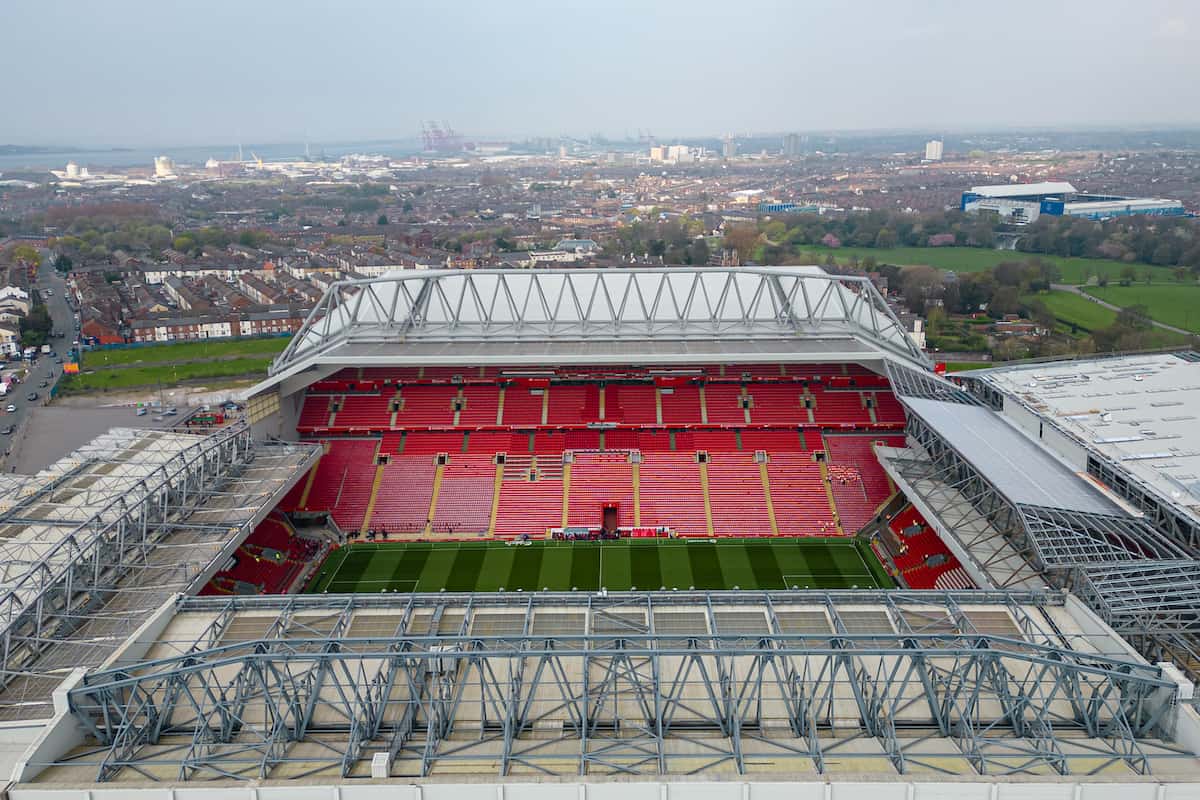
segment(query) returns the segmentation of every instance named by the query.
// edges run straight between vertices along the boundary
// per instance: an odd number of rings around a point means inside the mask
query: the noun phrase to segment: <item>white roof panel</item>
[[[970,192],[986,197],[997,198],[1047,194],[1057,195],[1062,194],[1073,194],[1077,192],[1076,188],[1069,182],[1038,182],[1040,183],[985,185],[972,187]]]

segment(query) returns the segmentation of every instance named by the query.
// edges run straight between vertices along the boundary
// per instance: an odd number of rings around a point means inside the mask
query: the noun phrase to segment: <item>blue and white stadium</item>
[[[1028,184],[1008,184],[976,186],[962,194],[960,209],[967,212],[992,211],[1021,225],[1032,222],[1042,215],[1076,217],[1099,220],[1138,215],[1161,216],[1183,216],[1187,213],[1181,201],[1158,198],[1138,198],[1080,193],[1070,182],[1041,182]]]

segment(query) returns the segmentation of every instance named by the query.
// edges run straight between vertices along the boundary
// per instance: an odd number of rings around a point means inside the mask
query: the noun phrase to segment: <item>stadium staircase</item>
[[[832,488],[827,464],[824,462],[820,462],[819,467],[824,490],[834,526],[838,535],[846,535],[842,526],[835,496]]]
[[[362,523],[359,530],[360,534],[365,534],[369,528],[380,486],[383,480],[385,467],[379,464],[376,468],[370,494]]]

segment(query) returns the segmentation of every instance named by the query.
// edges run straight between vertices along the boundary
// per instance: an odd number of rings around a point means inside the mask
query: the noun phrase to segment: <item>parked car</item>
[[[0,430],[0,435],[12,435],[15,431],[15,426],[9,425]]]
[[[6,409],[7,414],[8,413],[15,413],[17,409],[15,405],[11,404],[9,404]]]
[[[34,401],[38,400],[39,396],[37,392],[30,392],[27,396],[27,401]]]
[[[40,389],[41,388],[45,388],[49,386],[49,382],[46,380],[42,380],[39,384]]]

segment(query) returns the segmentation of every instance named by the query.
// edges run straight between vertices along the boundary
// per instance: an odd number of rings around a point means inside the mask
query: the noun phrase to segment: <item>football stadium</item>
[[[0,718],[12,800],[105,800],[119,798],[441,799],[770,798],[1178,800],[1200,796],[1200,722],[1192,691],[1200,672],[1199,435],[1190,423],[1200,390],[1200,354],[1184,352],[999,367],[949,379],[917,348],[869,279],[802,267],[681,268],[409,271],[334,283],[260,383],[245,394],[246,416],[204,430],[112,431],[33,476],[1,475],[5,580]]]

